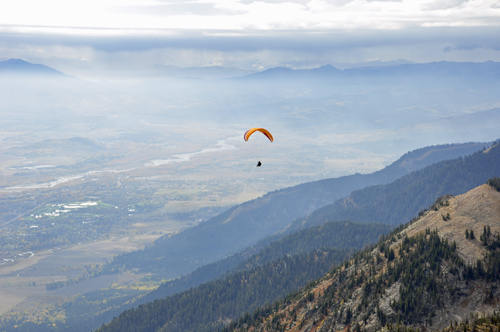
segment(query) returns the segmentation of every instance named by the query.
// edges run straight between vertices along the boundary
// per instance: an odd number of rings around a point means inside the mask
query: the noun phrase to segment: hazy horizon
[[[351,64],[375,61],[395,61],[401,59],[412,62],[454,61],[467,62],[500,61],[500,6],[497,0],[470,1],[462,0],[375,1],[365,0],[338,0],[254,1],[241,0],[193,1],[169,1],[159,0],[118,2],[111,0],[101,1],[61,3],[55,0],[40,3],[26,0],[0,5],[0,59],[21,58],[30,62],[44,64],[85,79],[97,80],[139,75],[161,69],[165,66],[175,66],[184,68],[213,66],[236,67],[244,70],[259,71],[275,67],[312,68],[327,64]]]

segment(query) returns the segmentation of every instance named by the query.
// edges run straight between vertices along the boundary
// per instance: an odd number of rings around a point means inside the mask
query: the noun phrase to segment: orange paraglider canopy
[[[274,141],[273,137],[269,131],[263,128],[252,128],[248,130],[247,130],[244,135],[244,140],[247,141],[248,141],[249,138],[254,132],[259,131],[262,133],[272,142]]]

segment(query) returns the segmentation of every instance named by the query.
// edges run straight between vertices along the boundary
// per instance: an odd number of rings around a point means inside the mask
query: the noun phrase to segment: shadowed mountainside
[[[458,195],[486,182],[489,178],[500,175],[500,143],[495,143],[491,148],[477,152],[464,158],[442,161],[406,175],[389,184],[373,186],[354,191],[347,197],[339,200],[332,204],[322,207],[306,217],[296,219],[286,232],[292,232],[302,228],[320,224],[330,220],[343,220],[347,219],[360,222],[381,222],[398,225],[415,216],[439,197],[446,194]]]

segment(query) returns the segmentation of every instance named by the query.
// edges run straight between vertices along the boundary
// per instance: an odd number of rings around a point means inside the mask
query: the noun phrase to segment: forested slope
[[[172,296],[165,299],[155,301],[124,312],[115,320],[98,330],[103,332],[110,331],[130,332],[147,331],[160,331],[197,332],[212,331],[223,326],[224,320],[237,317],[246,311],[251,311],[268,302],[284,296],[289,293],[306,284],[309,280],[319,277],[331,269],[334,264],[340,263],[349,256],[347,251],[338,249],[325,249],[290,257],[286,256],[276,262],[263,265],[253,269],[237,273],[226,278],[203,284],[198,287]]]
[[[380,236],[390,231],[391,226],[377,224],[369,225],[343,221],[345,222],[331,222],[298,232],[271,244],[242,263],[225,277],[161,300],[154,300],[175,290],[185,282],[190,280],[190,275],[164,284],[157,290],[152,292],[139,300],[142,304],[147,298],[154,301],[123,313],[108,326],[101,329],[104,331],[148,331],[160,328],[165,331],[209,331],[217,327],[222,327],[223,320],[237,317],[244,312],[251,310],[304,286],[308,281],[325,273],[335,265],[346,259],[350,253],[370,243],[376,242]],[[206,267],[199,270],[204,271]]]
[[[275,261],[282,257],[310,252],[317,249],[334,247],[349,250],[357,250],[368,244],[377,242],[379,236],[390,232],[393,227],[386,224],[364,224],[347,221],[333,221],[292,234],[263,248],[253,247],[215,263],[204,266],[189,274],[163,284],[155,291],[148,294],[145,298],[152,300],[170,295],[213,279],[215,269],[219,275],[224,274],[227,268],[234,264],[233,268],[225,274],[231,274],[271,262]],[[236,265],[237,261],[241,262]]]

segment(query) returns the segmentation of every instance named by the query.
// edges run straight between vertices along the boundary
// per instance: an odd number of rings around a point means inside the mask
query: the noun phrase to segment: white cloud
[[[32,1],[24,0],[17,0],[0,3],[0,21],[5,26],[66,27],[112,29],[119,31],[126,29],[145,29],[144,34],[156,29],[216,29],[229,30],[248,29],[277,30],[300,29],[356,29],[360,28],[379,29],[394,29],[412,26],[455,26],[500,25],[500,11],[497,0],[407,0],[395,1],[351,0],[299,0],[275,1],[223,0],[207,1],[203,0],[183,1],[128,0],[124,1],[110,0],[67,1],[61,0]]]

